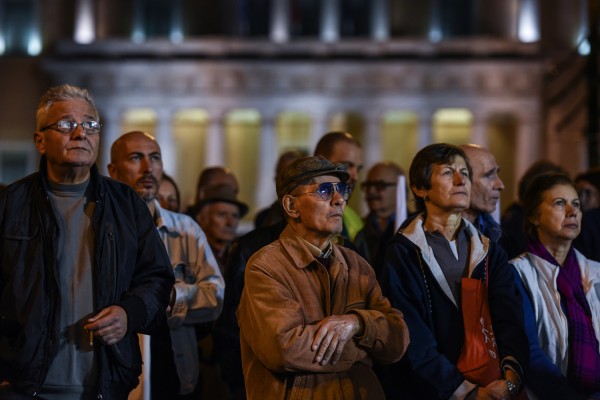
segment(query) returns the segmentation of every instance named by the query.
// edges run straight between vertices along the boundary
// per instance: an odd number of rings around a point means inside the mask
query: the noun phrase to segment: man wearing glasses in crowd
[[[295,161],[276,179],[276,192],[285,212],[288,224],[277,240],[255,253],[248,262],[245,273],[245,286],[237,313],[240,329],[243,369],[248,399],[283,398],[329,398],[384,399],[383,391],[371,368],[373,362],[390,363],[400,359],[408,344],[408,331],[401,313],[391,307],[389,302],[382,294],[372,269],[367,262],[353,251],[334,244],[332,238],[342,230],[342,215],[351,191],[347,183],[349,175],[344,164],[334,164],[321,157],[305,157]]]
[[[9,382],[0,388],[0,398],[86,399],[90,398],[123,399],[137,384],[142,365],[136,332],[148,333],[165,322],[165,312],[174,280],[169,260],[147,207],[137,194],[127,186],[100,175],[94,164],[97,158],[101,127],[93,100],[86,90],[67,85],[51,88],[42,98],[37,109],[34,142],[41,155],[40,170],[0,191],[0,379]]]
[[[355,244],[367,260],[373,265],[377,258],[380,247],[384,246],[387,241],[392,238],[395,232],[396,221],[397,187],[398,177],[404,174],[403,170],[396,164],[389,161],[377,163],[370,168],[367,174],[367,179],[361,185],[369,209],[369,213],[365,219],[365,227],[356,235]]]

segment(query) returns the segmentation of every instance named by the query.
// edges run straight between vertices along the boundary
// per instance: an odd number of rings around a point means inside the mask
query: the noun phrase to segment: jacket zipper
[[[45,350],[42,363],[32,397],[36,396],[43,383],[42,374],[46,374],[49,367],[49,356],[51,344],[50,342],[54,342],[55,340],[54,330],[55,326],[53,318],[54,315],[55,305],[53,301],[48,302],[49,307],[47,319],[49,328],[48,331],[48,336],[45,345]],[[53,244],[48,242],[41,213],[38,212],[38,215],[40,223],[40,229],[42,236],[42,240],[44,244],[42,247],[44,252],[48,252],[48,246],[54,247]],[[52,260],[51,275],[50,279],[51,281],[48,288],[51,292],[48,297],[49,299],[53,298],[52,294],[56,292],[54,285],[54,281],[56,277],[55,270],[55,264],[54,257],[56,252],[53,248]],[[49,215],[53,215],[52,207],[48,195],[46,194],[44,199],[46,203],[46,206],[50,211]]]

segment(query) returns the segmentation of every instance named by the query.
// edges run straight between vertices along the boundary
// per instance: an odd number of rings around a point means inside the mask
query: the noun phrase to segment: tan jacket
[[[240,329],[243,369],[248,399],[367,399],[372,400],[386,398],[371,367],[373,359],[381,363],[393,363],[401,358],[409,342],[407,328],[401,313],[391,307],[389,302],[382,294],[371,266],[353,251],[334,245],[331,263],[328,270],[316,260],[300,237],[288,225],[278,240],[260,250],[249,260],[245,273],[245,286],[237,313]],[[335,366],[329,364],[322,366],[314,361],[315,353],[310,348],[319,321],[330,315],[341,315],[356,312],[365,322],[364,335],[347,343],[340,360]]]

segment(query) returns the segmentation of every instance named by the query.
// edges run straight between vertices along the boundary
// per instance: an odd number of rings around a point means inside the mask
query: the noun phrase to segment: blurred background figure
[[[279,200],[275,200],[269,207],[257,212],[254,223],[256,228],[273,225],[283,222],[285,222],[285,216]],[[278,175],[292,162],[299,158],[308,155],[304,152],[299,150],[291,150],[285,152],[280,155],[276,166],[275,175],[275,182]]]
[[[567,171],[553,162],[546,160],[540,160],[531,165],[520,179],[518,185],[518,199],[514,202],[506,209],[501,218],[502,240],[501,246],[505,249],[509,260],[514,258],[526,251],[527,241],[527,237],[523,228],[524,219],[523,212],[523,200],[527,189],[532,180],[539,175],[546,173],[553,172],[568,175]]]
[[[578,192],[581,205],[581,210],[585,212],[592,209],[600,207],[600,168],[593,168],[576,176],[575,181],[575,185]]]
[[[366,180],[361,185],[363,190],[365,199],[369,209],[369,214],[364,218],[365,223],[364,228],[359,231],[354,242],[369,263],[373,266],[379,252],[380,247],[385,245],[389,239],[393,238],[394,230],[396,225],[395,221],[397,198],[396,199],[398,177],[405,174],[401,167],[393,162],[387,161],[375,164],[368,171]],[[379,276],[378,270],[375,275]]]
[[[526,374],[528,388],[538,399],[600,399],[600,263],[589,260],[572,247],[572,242],[580,232],[581,215],[580,202],[575,188],[569,177],[562,174],[550,173],[537,176],[530,184],[523,199],[525,226],[528,237],[527,252],[511,261],[518,272],[517,285],[523,293],[526,329],[530,344],[530,368]]]
[[[175,212],[180,212],[180,193],[177,185],[174,179],[170,176],[164,173],[163,174],[160,181],[158,191],[157,198],[162,208]]]
[[[197,220],[204,231],[206,235],[211,248],[223,273],[226,267],[231,243],[236,239],[238,226],[241,219],[248,212],[248,206],[237,199],[235,188],[228,184],[218,184],[204,188],[203,199],[198,203],[197,216]]]
[[[459,146],[465,153],[472,168],[470,206],[461,215],[468,220],[483,234],[491,240],[495,242],[499,242],[502,231],[500,225],[495,221],[491,215],[496,209],[500,200],[501,191],[504,190],[504,184],[499,176],[500,168],[493,154],[488,150],[480,146],[472,144],[468,144]]]
[[[320,139],[315,148],[314,155],[324,157],[333,163],[341,163],[346,166],[350,176],[347,182],[353,191],[360,178],[360,173],[363,167],[363,161],[362,148],[359,142],[350,134],[346,132],[328,132]],[[363,227],[363,221],[359,214],[349,206],[347,204],[343,216],[343,226],[342,235],[351,242],[353,242],[357,234]]]
[[[231,170],[224,166],[214,166],[203,169],[199,176],[196,188],[196,196],[193,203],[187,208],[186,213],[193,218],[196,218],[197,211],[199,202],[205,197],[206,188],[221,184],[226,184],[233,188],[234,193],[237,195],[239,192],[239,186],[237,178]]]
[[[600,236],[600,168],[593,168],[584,173],[577,176],[576,181],[576,187],[580,196],[581,206],[583,212],[581,228],[581,232],[574,242],[575,248],[588,258],[593,260],[600,261],[600,246],[598,245]]]

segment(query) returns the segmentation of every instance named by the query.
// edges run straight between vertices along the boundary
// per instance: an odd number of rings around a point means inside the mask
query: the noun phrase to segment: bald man
[[[460,145],[466,155],[473,170],[470,207],[463,212],[463,217],[473,223],[478,230],[492,241],[499,242],[501,234],[501,229],[498,223],[494,221],[490,214],[495,210],[500,199],[501,192],[504,188],[504,184],[499,176],[500,168],[493,154],[488,150],[478,145],[472,144]]]
[[[145,201],[153,216],[160,236],[168,253],[176,280],[171,296],[171,305],[168,310],[168,325],[160,332],[152,336],[151,345],[151,386],[152,398],[165,399],[188,399],[197,398],[196,390],[199,378],[199,363],[195,330],[194,324],[204,323],[216,320],[221,311],[224,293],[224,280],[204,233],[197,223],[189,216],[162,209],[157,199],[158,188],[163,171],[163,166],[160,147],[155,139],[149,134],[139,131],[127,132],[114,142],[111,148],[111,163],[107,166],[110,176],[132,187]]]

